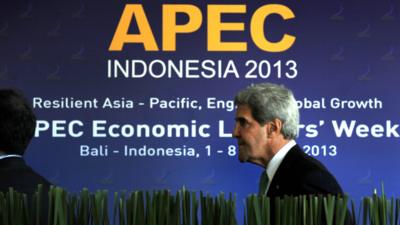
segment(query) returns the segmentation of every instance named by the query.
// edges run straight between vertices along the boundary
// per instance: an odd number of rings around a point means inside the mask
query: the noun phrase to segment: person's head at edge
[[[236,121],[233,136],[238,139],[239,153],[239,160],[242,162],[250,162],[265,167],[275,154],[288,142],[298,137],[299,125],[299,111],[293,93],[282,85],[278,85],[269,83],[262,83],[250,86],[240,91],[236,96],[234,102],[237,107],[235,119]]]
[[[35,129],[36,125],[36,118],[28,102],[22,94],[15,90],[9,89],[0,89],[0,154],[12,154],[23,155],[28,145],[34,134]]]

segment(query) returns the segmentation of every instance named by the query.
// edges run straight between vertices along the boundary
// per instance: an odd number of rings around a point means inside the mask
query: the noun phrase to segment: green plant
[[[0,216],[0,223],[3,225],[8,225],[19,224],[23,225],[31,223],[31,219],[29,210],[28,205],[27,195],[25,194],[19,193],[10,187],[8,192],[4,194],[0,192],[0,207],[1,211]]]
[[[214,198],[208,194],[204,196],[203,192],[200,192],[201,210],[201,225],[223,225],[227,224],[232,225],[237,225],[237,222],[235,214],[236,212],[236,196],[230,194],[228,199],[225,199],[225,194],[221,193],[216,197]]]
[[[387,199],[385,194],[383,184],[382,187],[382,193],[380,197],[375,190],[371,197],[367,197],[362,200],[362,212],[363,216],[362,223],[364,225],[395,225],[399,224],[400,208],[400,199],[391,198]]]
[[[387,199],[382,186],[382,195],[377,195],[376,190],[372,196],[362,198],[357,217],[354,202],[351,202],[351,211],[348,210],[348,196],[335,196],[331,195],[321,196],[310,195],[306,196],[287,196],[280,198],[272,198],[256,195],[249,195],[245,201],[245,208],[244,225],[338,225],[349,224],[349,217],[354,218],[350,223],[360,225],[398,225],[400,214],[400,199],[392,197]],[[113,224],[119,225],[237,225],[236,214],[236,196],[230,194],[228,199],[223,192],[214,197],[209,194],[190,192],[185,187],[173,194],[169,190],[151,191],[141,191],[114,193]],[[110,225],[108,190],[99,190],[93,193],[84,188],[79,194],[70,193],[59,187],[51,187],[48,193],[44,193],[43,187],[39,185],[37,191],[31,196],[18,192],[11,188],[5,193],[0,192],[0,225]]]
[[[344,225],[347,212],[347,205],[348,197],[346,196],[342,197],[330,196],[332,195],[324,196],[306,195],[300,196],[285,196],[282,198],[274,198],[271,203],[271,199],[265,196],[253,195],[249,195],[246,201],[246,212],[244,224],[247,225],[268,225],[272,224],[277,225],[317,225],[321,224],[332,225]]]

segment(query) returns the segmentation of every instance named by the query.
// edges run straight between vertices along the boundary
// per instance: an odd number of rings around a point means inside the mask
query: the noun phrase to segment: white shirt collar
[[[296,145],[296,142],[293,140],[291,140],[281,148],[273,157],[268,164],[266,168],[266,172],[268,176],[269,180],[268,185],[266,190],[268,191],[269,187],[276,172],[284,158],[291,148]]]
[[[0,155],[0,160],[6,158],[14,157],[18,157],[21,158],[22,156],[21,155],[13,154],[7,154],[3,155]]]

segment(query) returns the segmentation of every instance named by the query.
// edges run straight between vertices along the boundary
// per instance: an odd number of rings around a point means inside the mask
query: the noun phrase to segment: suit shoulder
[[[21,159],[19,162],[15,160],[16,163],[11,164],[6,167],[0,168],[0,191],[7,191],[9,187],[14,187],[18,191],[26,193],[33,193],[36,189],[38,184],[42,184],[46,190],[50,187],[51,183],[45,178],[33,170],[30,166],[26,165]]]
[[[332,193],[333,194],[342,194],[341,188],[336,179],[323,164],[316,159],[304,153],[299,146],[295,146],[296,148],[289,151],[288,155],[288,161],[290,169],[295,175],[302,186],[306,192],[318,194]]]
[[[312,170],[310,171],[316,170],[320,170],[327,171],[327,168],[319,161],[303,152],[303,151],[297,144],[295,147],[288,152],[287,157],[286,157],[292,166],[296,167],[301,170]]]

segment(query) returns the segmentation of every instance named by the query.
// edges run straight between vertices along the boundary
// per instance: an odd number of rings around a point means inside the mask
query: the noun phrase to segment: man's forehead
[[[236,119],[241,118],[252,118],[252,113],[251,108],[247,105],[238,105],[237,109],[236,110]]]
[[[245,104],[241,104],[243,105],[238,105],[236,110],[237,112],[239,111],[246,112],[250,112],[251,114],[251,109],[249,105]]]

